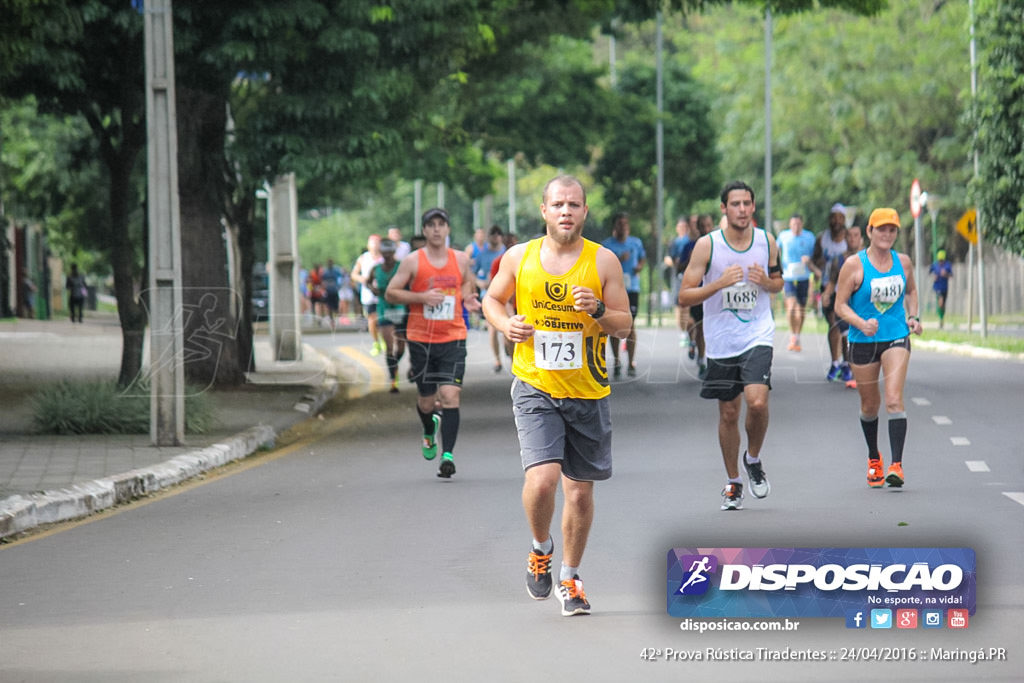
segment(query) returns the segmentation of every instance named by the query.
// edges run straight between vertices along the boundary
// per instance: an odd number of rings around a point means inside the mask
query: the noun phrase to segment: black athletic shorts
[[[773,355],[773,348],[769,346],[756,346],[739,355],[729,358],[708,358],[707,372],[700,394],[704,398],[730,401],[742,394],[745,386],[752,384],[764,384],[771,388],[770,380]]]
[[[639,292],[633,291],[627,291],[630,312],[632,317],[635,319],[638,313],[639,296]]]
[[[436,394],[439,385],[451,385],[462,386],[466,357],[466,340],[460,340],[435,344],[412,341],[408,341],[411,377],[416,382],[419,394],[424,397]]]
[[[895,340],[876,342],[849,342],[849,349],[850,363],[856,365],[867,365],[880,362],[885,351],[894,348],[904,348],[909,352],[911,348],[909,335]]]

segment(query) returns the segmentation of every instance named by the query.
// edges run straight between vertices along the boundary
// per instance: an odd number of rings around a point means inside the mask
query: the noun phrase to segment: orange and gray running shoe
[[[733,483],[731,482],[726,484],[722,492],[723,501],[721,505],[721,510],[738,510],[742,509],[743,489],[742,483]]]
[[[867,478],[868,485],[873,488],[883,487],[885,481],[883,475],[884,465],[880,452],[877,458],[869,459]]]
[[[892,463],[889,467],[885,481],[890,487],[902,487],[904,483],[904,475],[901,463]]]
[[[571,579],[560,582],[558,589],[558,596],[562,604],[562,616],[586,615],[590,613],[590,606],[583,589],[583,584],[578,575]]]
[[[552,553],[542,554],[535,548],[531,548],[528,558],[528,569],[526,581],[528,592],[531,598],[538,600],[546,599],[550,596],[552,588],[551,566]]]

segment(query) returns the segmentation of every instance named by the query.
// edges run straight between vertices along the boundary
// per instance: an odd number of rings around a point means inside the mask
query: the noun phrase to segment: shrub
[[[38,432],[54,434],[144,434],[150,431],[150,389],[148,381],[137,382],[126,388],[121,388],[111,381],[75,381],[65,380],[42,389],[33,396],[33,422]],[[185,403],[185,429],[187,433],[200,434],[209,430],[214,422],[214,401],[206,391],[187,391]]]

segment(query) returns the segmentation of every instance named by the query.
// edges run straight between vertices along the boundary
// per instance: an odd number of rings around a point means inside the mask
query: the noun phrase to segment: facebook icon
[[[846,627],[848,628],[859,629],[866,628],[866,621],[865,612],[862,610],[856,610],[852,611],[847,611],[846,616]]]

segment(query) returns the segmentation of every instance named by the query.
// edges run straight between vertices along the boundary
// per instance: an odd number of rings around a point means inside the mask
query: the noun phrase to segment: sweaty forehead
[[[581,188],[574,183],[559,183],[549,187],[546,203],[565,202],[577,202],[582,203],[583,199],[583,192]]]

